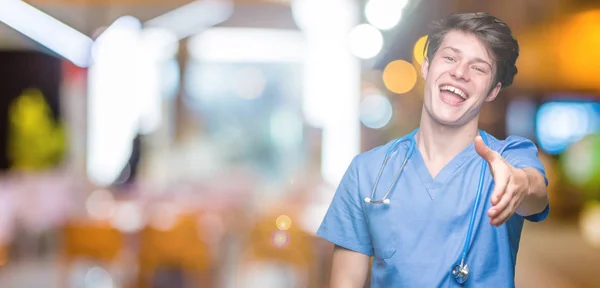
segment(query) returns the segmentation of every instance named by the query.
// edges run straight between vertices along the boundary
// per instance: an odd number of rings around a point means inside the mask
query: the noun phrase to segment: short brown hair
[[[502,83],[502,88],[508,87],[513,83],[514,77],[517,73],[516,61],[519,55],[519,46],[517,41],[513,36],[510,27],[505,23],[489,13],[483,12],[477,12],[475,13],[454,13],[432,24],[430,28],[425,46],[427,57],[430,62],[439,48],[445,36],[449,31],[458,30],[474,34],[488,49],[491,53],[492,58],[496,64],[496,72],[492,89],[498,82]]]

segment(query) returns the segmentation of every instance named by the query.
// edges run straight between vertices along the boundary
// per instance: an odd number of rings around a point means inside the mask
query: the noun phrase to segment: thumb
[[[474,141],[475,147],[476,152],[485,160],[490,164],[495,160],[497,155],[495,151],[492,150],[487,146],[486,145],[481,137],[482,136],[476,136]]]

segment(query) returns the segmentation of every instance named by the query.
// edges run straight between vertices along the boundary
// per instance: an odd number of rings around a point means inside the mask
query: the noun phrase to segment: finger
[[[512,202],[514,201],[509,201],[509,203],[505,209],[497,216],[491,219],[490,223],[495,226],[500,226],[506,222],[512,216],[514,212],[512,208],[513,207]]]
[[[490,201],[492,205],[492,209],[491,207],[490,210],[497,207],[503,198],[504,197],[507,185],[503,182],[496,184],[495,185],[494,190],[493,190]]]
[[[514,194],[515,193],[510,190],[504,189],[503,193],[500,199],[500,201],[496,201],[498,203],[494,204],[493,202],[495,202],[492,200],[493,207],[489,208],[488,215],[490,218],[494,218],[503,213],[504,213],[504,211],[508,209]]]
[[[476,136],[474,142],[475,145],[475,149],[478,155],[479,155],[489,163],[491,164],[499,157],[498,153],[494,151],[487,146],[485,144],[481,136]]]
[[[500,162],[496,162],[495,165],[493,176],[494,185],[494,189],[491,195],[490,200],[493,206],[497,205],[503,196],[508,186],[509,182],[507,167],[502,166]]]

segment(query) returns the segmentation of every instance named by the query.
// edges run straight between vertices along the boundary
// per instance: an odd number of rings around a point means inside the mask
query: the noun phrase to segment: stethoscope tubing
[[[365,198],[365,203],[378,204],[390,204],[391,200],[387,198],[390,193],[394,188],[403,172],[404,168],[414,151],[416,144],[414,136],[418,130],[417,129],[408,135],[395,141],[386,152],[384,159],[372,189],[370,198]],[[466,258],[468,254],[474,226],[475,219],[477,215],[478,208],[480,201],[484,183],[487,164],[484,159],[482,163],[476,196],[473,209],[471,215],[465,241],[460,258],[453,270],[452,274],[458,283],[464,283],[468,277],[469,271],[468,265],[466,263]],[[392,154],[396,151],[399,144],[406,140],[410,141],[410,144],[401,166],[392,183],[380,201],[373,199],[375,195],[379,181],[386,165]],[[480,130],[480,134],[487,147],[488,144],[487,137],[484,132]]]

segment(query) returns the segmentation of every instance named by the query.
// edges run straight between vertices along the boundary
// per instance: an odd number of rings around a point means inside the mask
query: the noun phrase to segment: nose
[[[454,79],[459,80],[468,81],[470,80],[468,66],[466,63],[458,63],[450,70],[450,74]]]

